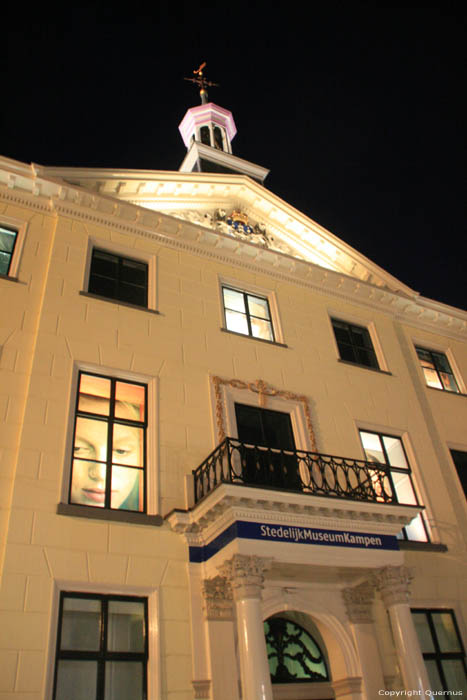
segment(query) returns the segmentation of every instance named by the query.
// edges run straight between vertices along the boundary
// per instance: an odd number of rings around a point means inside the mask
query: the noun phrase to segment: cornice
[[[268,249],[205,227],[130,203],[57,180],[34,177],[34,165],[30,168],[4,158],[0,172],[0,199],[7,203],[12,203],[45,213],[70,217],[109,227],[132,236],[142,236],[175,248],[250,270],[257,274],[267,274],[276,279],[311,289],[315,292],[333,296],[380,311],[405,324],[462,341],[467,338],[467,312],[417,295],[393,291],[342,273],[327,269],[308,261],[299,259],[285,253]],[[145,174],[136,170],[138,178]],[[93,179],[100,173],[93,171]],[[62,169],[49,169],[52,173]],[[178,178],[181,173],[173,173]],[[246,178],[252,186],[257,186]],[[163,173],[167,177],[172,173]]]

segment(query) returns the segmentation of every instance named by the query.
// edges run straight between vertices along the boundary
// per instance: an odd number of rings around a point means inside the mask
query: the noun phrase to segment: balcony
[[[194,501],[196,505],[221,484],[230,484],[298,493],[373,503],[398,504],[390,472],[385,466],[377,463],[299,450],[288,450],[248,444],[227,436],[193,473],[194,489]]]

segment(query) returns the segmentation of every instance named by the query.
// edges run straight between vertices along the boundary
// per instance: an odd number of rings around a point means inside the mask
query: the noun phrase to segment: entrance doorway
[[[245,483],[268,486],[285,489],[301,490],[301,484],[298,469],[298,463],[295,451],[295,444],[291,421],[289,413],[260,408],[254,406],[236,403],[235,408],[238,436],[243,445],[241,449],[242,453],[243,479]]]

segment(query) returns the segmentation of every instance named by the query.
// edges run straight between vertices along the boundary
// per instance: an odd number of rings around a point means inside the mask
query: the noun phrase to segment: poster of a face
[[[73,469],[70,502],[90,506],[143,511],[144,490],[144,436],[145,390],[144,386],[83,374],[80,379],[80,387],[73,454]],[[111,382],[115,384],[115,398],[111,400]]]

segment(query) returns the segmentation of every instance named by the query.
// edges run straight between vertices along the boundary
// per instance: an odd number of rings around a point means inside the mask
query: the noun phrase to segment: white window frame
[[[228,332],[240,336],[272,344],[284,344],[284,338],[280,319],[279,310],[276,293],[273,291],[232,278],[219,277],[219,291],[221,327]],[[225,313],[223,293],[223,287],[228,287],[236,291],[254,295],[260,297],[265,298],[268,302],[274,336],[274,340],[270,341],[247,334],[237,333],[227,328],[225,318]]]
[[[419,374],[425,387],[429,389],[434,389],[437,391],[441,391],[445,394],[455,394],[459,393],[443,389],[438,389],[435,387],[431,387],[427,384],[421,363],[416,350],[416,346],[428,351],[433,351],[446,356],[458,386],[460,394],[467,394],[467,387],[463,380],[457,363],[454,357],[451,347],[417,337],[411,337],[413,356],[415,360]]]
[[[6,278],[18,278],[19,267],[25,240],[28,224],[29,223],[23,220],[1,214],[0,217],[0,224],[5,226],[7,228],[13,229],[17,232],[16,235],[15,245],[8,274]]]
[[[328,309],[328,320],[333,346],[337,360],[341,360],[340,353],[333,326],[332,320],[341,321],[348,324],[364,328],[368,331],[378,363],[379,369],[369,367],[358,363],[354,363],[343,360],[347,364],[365,368],[375,371],[381,371],[389,373],[389,369],[386,360],[376,327],[375,322],[353,315],[341,310]]]
[[[79,373],[83,372],[147,384],[147,417],[146,452],[147,458],[145,470],[147,515],[160,515],[160,482],[158,452],[157,446],[158,442],[158,378],[128,371],[85,363],[79,363],[73,365],[69,402],[69,413],[66,432],[65,461],[61,491],[61,502],[69,505],[69,493],[72,468],[73,452],[73,442]],[[98,508],[99,512],[119,512],[114,510]]]
[[[148,661],[147,665],[148,683],[148,700],[161,700],[162,694],[161,671],[162,665],[161,661],[160,624],[160,592],[159,587],[145,587],[133,586],[127,587],[105,583],[79,582],[59,579],[54,581],[53,595],[48,650],[48,659],[44,697],[52,698],[55,668],[58,618],[61,592],[88,593],[93,593],[97,595],[120,595],[140,597],[146,597],[148,601]]]
[[[148,309],[153,311],[157,311],[157,276],[156,272],[157,264],[157,254],[129,247],[116,243],[109,239],[102,239],[95,237],[89,237],[87,246],[83,279],[83,292],[88,293],[92,255],[93,249],[97,249],[139,262],[147,263],[148,267],[148,273],[147,306],[141,306],[125,303],[115,299],[110,298],[108,300],[118,304],[126,305],[144,310]],[[108,298],[99,296],[98,298],[107,299]]]

